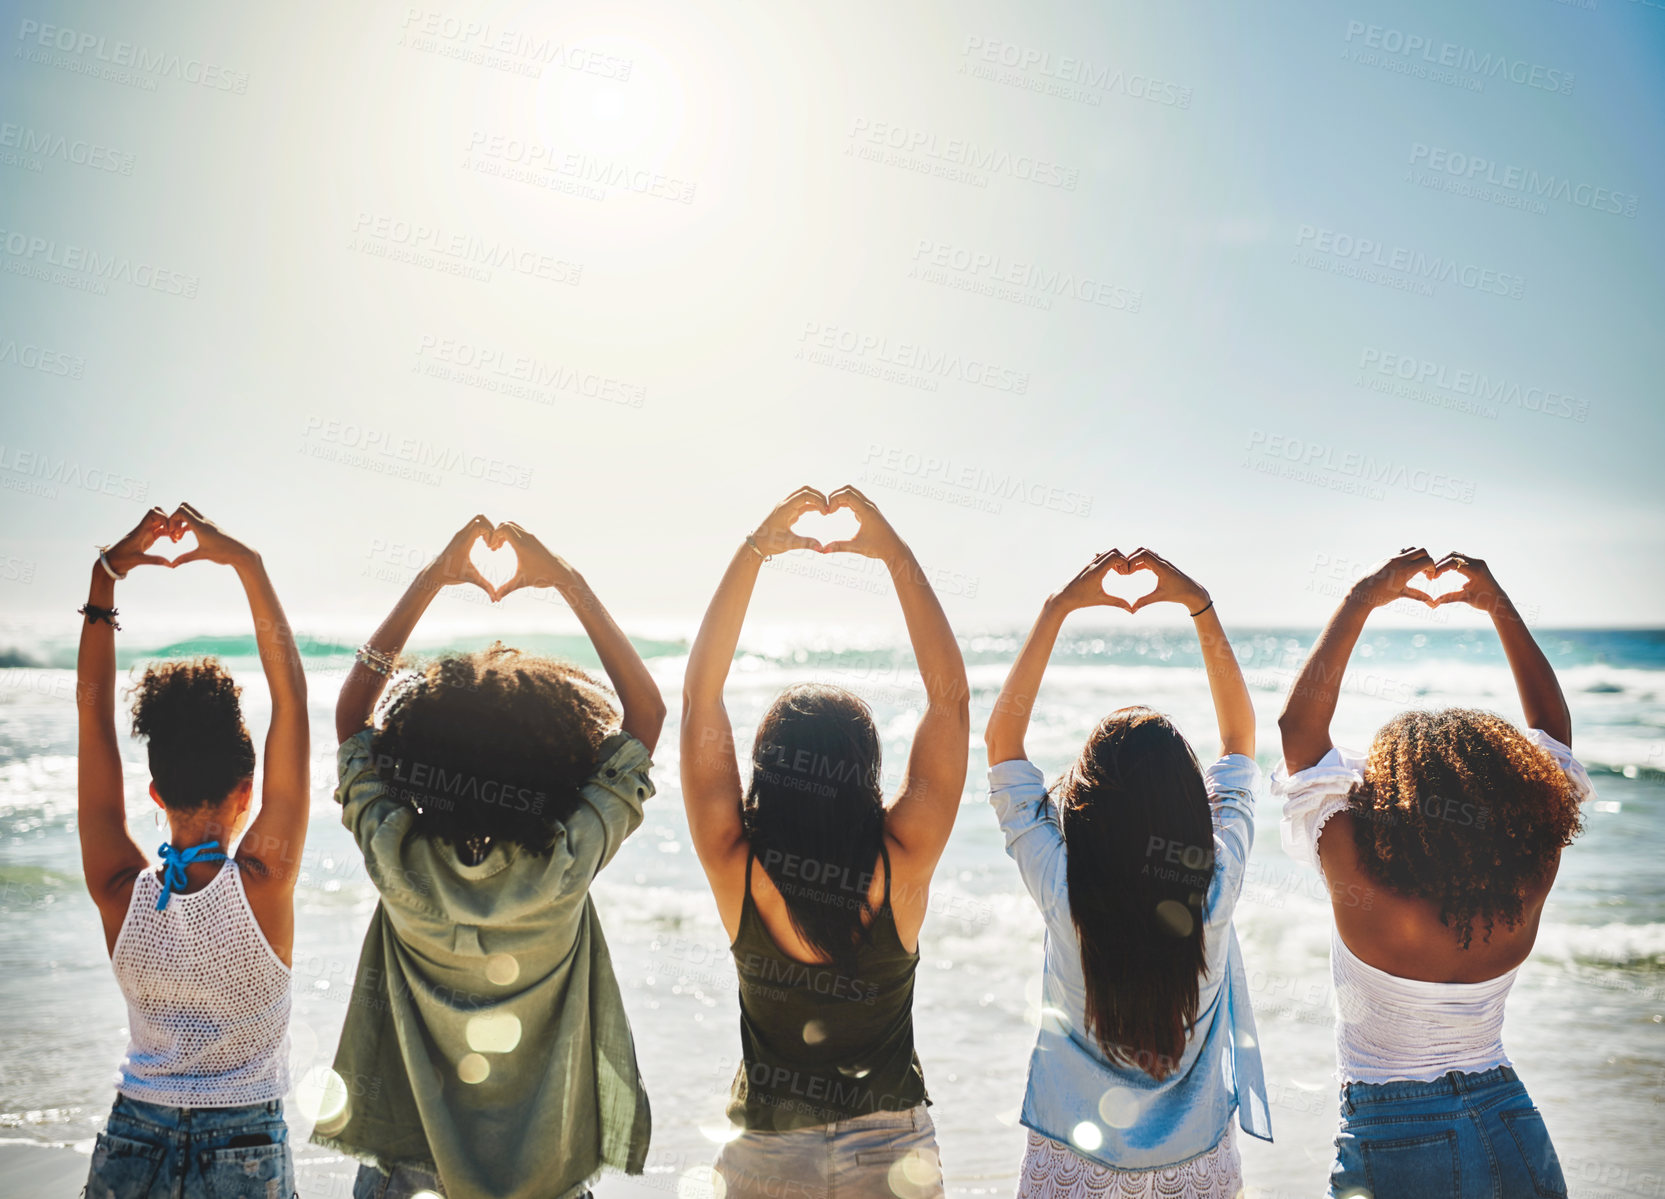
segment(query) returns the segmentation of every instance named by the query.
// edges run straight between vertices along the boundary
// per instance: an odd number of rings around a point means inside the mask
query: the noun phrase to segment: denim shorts
[[[86,1199],[291,1199],[296,1193],[295,1177],[281,1101],[229,1108],[184,1108],[153,1104],[118,1095],[103,1133],[97,1137],[85,1194]]]
[[[940,1199],[944,1194],[934,1126],[924,1103],[908,1111],[883,1111],[825,1125],[781,1132],[747,1131],[725,1145],[712,1168],[725,1184],[718,1193],[729,1199]]]
[[[1499,1067],[1480,1073],[1449,1073],[1436,1081],[1344,1084],[1341,1094],[1341,1122],[1330,1180],[1330,1194],[1335,1197],[1372,1196],[1376,1199],[1514,1199],[1518,1196],[1560,1199],[1568,1194],[1561,1168],[1543,1119],[1512,1068]]]

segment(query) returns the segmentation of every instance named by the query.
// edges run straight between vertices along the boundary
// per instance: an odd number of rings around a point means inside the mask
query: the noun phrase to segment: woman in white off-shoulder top
[[[1544,1122],[1512,1068],[1500,1040],[1504,1006],[1516,972],[1530,953],[1563,850],[1580,829],[1580,803],[1592,794],[1587,774],[1570,753],[1571,719],[1554,672],[1512,604],[1481,560],[1453,553],[1437,562],[1423,549],[1410,549],[1387,561],[1352,587],[1316,643],[1279,717],[1285,759],[1272,778],[1273,793],[1284,800],[1283,841],[1292,856],[1319,867],[1333,901],[1332,971],[1336,996],[1341,1122],[1330,1182],[1332,1195],[1427,1199],[1567,1194],[1562,1172]],[[1366,755],[1336,748],[1329,731],[1347,661],[1371,611],[1402,597],[1427,604],[1466,603],[1490,614],[1517,684],[1528,732],[1491,713],[1468,709],[1408,710],[1379,729]],[[1410,584],[1451,571],[1466,577],[1463,588],[1435,599]]]

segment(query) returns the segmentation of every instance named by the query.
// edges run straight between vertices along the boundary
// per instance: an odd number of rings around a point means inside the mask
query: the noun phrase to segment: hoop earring
[[[158,810],[153,813],[153,817],[155,825],[159,830],[162,826],[162,822],[161,818],[162,814],[160,810]]]

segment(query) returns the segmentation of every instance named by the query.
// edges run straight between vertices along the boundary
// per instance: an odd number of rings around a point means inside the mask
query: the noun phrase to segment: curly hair
[[[204,658],[151,664],[133,688],[132,735],[146,739],[149,767],[157,793],[168,810],[186,812],[219,803],[243,782],[252,779],[256,762],[255,750],[240,708],[241,689],[216,658]]]
[[[1475,924],[1482,925],[1486,941],[1498,921],[1512,928],[1522,920],[1526,896],[1545,884],[1560,852],[1582,830],[1578,803],[1555,760],[1502,717],[1481,710],[1453,708],[1405,712],[1384,725],[1373,740],[1362,780],[1348,793],[1356,848],[1365,870],[1392,890],[1438,903],[1442,923],[1458,932],[1462,948],[1471,946]]]
[[[509,842],[538,855],[551,853],[560,828],[580,803],[580,789],[596,768],[599,745],[619,718],[609,689],[574,664],[527,653],[496,643],[484,650],[442,655],[396,683],[385,704],[382,725],[373,738],[374,767],[392,795],[416,811],[415,831],[480,856],[489,840]]]

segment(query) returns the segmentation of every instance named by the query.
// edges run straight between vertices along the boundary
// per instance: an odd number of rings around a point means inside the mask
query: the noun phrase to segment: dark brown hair
[[[1188,743],[1166,716],[1143,706],[1110,713],[1093,731],[1075,764],[1058,786],[1071,913],[1081,949],[1087,1028],[1112,1063],[1134,1065],[1158,1081],[1172,1073],[1182,1058],[1199,1003],[1199,978],[1205,969],[1204,905],[1214,872],[1212,819],[1202,773]]]
[[[1513,928],[1522,918],[1526,896],[1544,885],[1560,854],[1581,829],[1580,814],[1568,781],[1554,759],[1502,717],[1480,710],[1453,708],[1433,711],[1408,711],[1389,721],[1375,734],[1362,780],[1348,795],[1356,849],[1365,871],[1391,889],[1438,903],[1442,923],[1458,932],[1462,948],[1470,947],[1477,923],[1487,941],[1497,920]]]
[[[795,685],[781,694],[761,720],[754,739],[751,778],[742,803],[742,822],[750,847],[784,899],[792,925],[805,942],[831,961],[847,962],[867,938],[870,907],[867,897],[883,843],[885,817],[881,787],[881,746],[870,708],[857,695],[838,687],[817,684]]]
[[[481,651],[445,654],[396,682],[385,703],[382,725],[373,738],[376,769],[390,793],[416,810],[416,833],[445,841],[474,857],[481,856],[490,841],[507,841],[539,855],[551,852],[558,832],[580,801],[580,789],[597,767],[597,750],[618,717],[609,689],[574,664],[526,653],[496,643]]]
[[[239,784],[252,779],[256,761],[255,750],[240,709],[241,689],[214,657],[151,664],[135,685],[132,712],[132,733],[146,740],[150,772],[158,795],[169,810],[186,812],[221,803]]]

